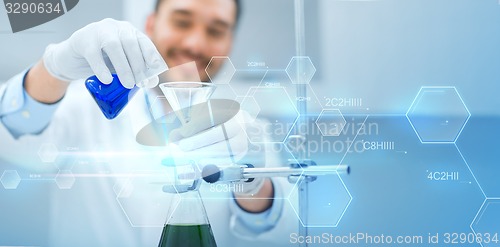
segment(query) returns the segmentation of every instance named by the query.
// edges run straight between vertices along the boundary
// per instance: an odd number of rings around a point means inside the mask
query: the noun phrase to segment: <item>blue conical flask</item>
[[[95,75],[90,77],[86,80],[85,85],[88,90],[107,119],[113,119],[118,116],[120,112],[121,112],[138,90],[139,89],[136,85],[131,89],[125,88],[121,83],[117,75],[112,73],[113,81],[109,84],[105,84],[100,81]]]

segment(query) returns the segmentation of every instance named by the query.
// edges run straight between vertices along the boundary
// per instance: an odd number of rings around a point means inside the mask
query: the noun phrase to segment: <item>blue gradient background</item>
[[[322,21],[320,34],[322,75],[313,79],[311,85],[320,102],[325,105],[325,97],[355,97],[363,99],[363,107],[340,107],[348,121],[353,116],[355,122],[360,122],[369,114],[367,122],[379,123],[379,135],[357,136],[364,140],[395,141],[395,151],[366,151],[362,153],[348,153],[343,161],[351,166],[353,174],[341,177],[354,198],[336,228],[317,227],[308,229],[311,235],[319,235],[324,232],[340,235],[363,232],[373,235],[423,235],[425,244],[429,233],[469,233],[476,214],[485,218],[479,221],[479,216],[473,226],[480,232],[500,232],[500,210],[493,206],[484,214],[482,205],[486,198],[500,198],[500,161],[498,154],[500,99],[500,5],[496,0],[383,0],[377,1],[320,1],[320,16]],[[455,86],[471,113],[471,117],[455,144],[422,144],[404,115],[422,86]],[[339,197],[330,187],[327,178],[321,178],[311,185],[314,196],[330,197],[333,204]],[[429,181],[427,171],[458,171],[461,178],[457,181]],[[335,163],[342,159],[343,153],[322,152],[310,156],[321,164]],[[335,217],[325,208],[310,206],[313,214]],[[321,142],[320,135],[309,136],[311,142]],[[328,137],[332,142],[347,137]],[[336,204],[345,205],[342,200]],[[498,199],[489,201],[498,203]]]
[[[320,77],[313,78],[312,85],[319,99],[324,103],[324,97],[361,97],[372,113],[405,113],[421,86],[456,86],[473,115],[484,114],[499,114],[500,99],[497,95],[500,88],[500,5],[497,0],[382,0],[378,1],[320,1],[318,14],[321,21],[319,36],[322,58],[312,58],[314,63],[320,62],[323,67]],[[317,37],[309,37],[306,30],[306,42],[310,43]]]
[[[476,117],[471,119],[464,129],[456,144],[422,144],[405,116],[369,116],[366,123],[379,125],[379,134],[359,135],[356,140],[373,141],[395,141],[395,150],[348,152],[342,163],[350,165],[352,174],[341,177],[353,198],[345,213],[336,228],[326,227],[314,227],[309,229],[310,235],[320,235],[325,232],[337,235],[355,234],[359,232],[374,235],[391,235],[395,237],[399,235],[424,235],[424,247],[428,233],[471,233],[470,226],[486,197],[497,197],[500,193],[500,184],[498,179],[500,172],[494,136],[499,136],[500,132],[496,127],[500,122],[499,118]],[[321,177],[311,184],[312,197],[329,198],[334,207],[342,207],[347,202],[342,197],[344,188],[340,186],[332,187],[328,177]],[[500,211],[497,207],[484,215],[485,220],[479,222],[476,231],[483,232],[500,232]],[[320,164],[329,164],[341,161],[344,153],[314,153],[310,156]],[[459,179],[455,181],[432,181],[427,178],[430,171],[459,172]],[[323,208],[310,200],[311,219],[320,217],[335,218],[334,211]],[[345,140],[345,136],[331,137],[310,136],[310,142],[321,141],[321,138],[332,141]],[[367,116],[346,116],[348,121],[361,122]],[[477,179],[478,184],[467,167],[467,163]],[[492,137],[485,142],[483,134]],[[309,222],[312,226],[317,223]]]

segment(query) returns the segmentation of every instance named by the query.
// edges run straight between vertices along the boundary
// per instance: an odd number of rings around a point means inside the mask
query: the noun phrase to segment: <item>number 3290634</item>
[[[6,3],[5,6],[6,10],[8,14],[46,14],[59,13],[64,10],[61,9],[60,3],[52,4],[54,3],[39,3],[41,2],[35,3],[34,2],[28,3],[21,3],[17,2],[15,3]]]

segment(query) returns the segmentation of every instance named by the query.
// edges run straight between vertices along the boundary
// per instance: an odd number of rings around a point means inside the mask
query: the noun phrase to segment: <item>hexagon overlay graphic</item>
[[[0,181],[2,185],[5,189],[16,189],[18,186],[21,180],[21,179],[17,171],[15,170],[5,170],[0,178]]]
[[[291,203],[292,200],[298,200],[298,192],[292,193],[289,201],[299,220],[304,227],[337,227],[340,221],[352,200],[351,194],[338,174],[336,175],[320,176],[317,180],[309,184],[309,194],[307,219],[302,219],[299,208]],[[300,183],[294,190],[300,189]],[[301,183],[305,183],[304,179]]]
[[[486,199],[477,214],[470,227],[478,236],[481,235],[483,242],[479,244],[484,247],[492,246],[496,246],[500,245],[500,221],[497,219],[500,219],[500,198],[493,199]]]
[[[266,120],[265,124],[260,124],[257,126],[251,126],[246,129],[247,136],[251,142],[258,143],[282,143],[290,132],[298,119],[299,115],[292,101],[283,87],[258,87],[250,90],[260,110],[257,116],[257,119],[262,120]],[[263,135],[264,132],[267,135]]]
[[[301,135],[289,135],[285,141],[284,144],[286,149],[295,157],[300,160],[304,158],[306,154],[306,149],[307,140],[305,136]]]
[[[261,83],[263,78],[267,71],[261,70],[239,70],[235,72],[230,83],[229,84],[237,96],[246,96],[250,88],[254,87],[258,87]]]
[[[56,183],[60,190],[61,189],[71,189],[73,185],[75,182],[75,178],[71,170],[60,170],[56,176],[55,179]]]
[[[346,121],[342,113],[337,109],[324,109],[317,118],[315,122],[318,128],[323,136],[339,136],[342,132],[343,129],[346,124]]]
[[[162,191],[162,185],[149,178],[144,176],[145,177],[135,177],[127,179],[127,181],[121,180],[119,184],[115,184],[114,192],[118,192],[116,199],[124,214],[130,223],[132,227],[161,227],[164,225],[170,214],[177,206],[180,200],[179,194],[175,193],[166,193]]]
[[[470,113],[464,103],[460,95],[454,87],[422,87],[413,102],[406,115],[414,130],[422,143],[454,143],[458,137],[470,117]]]
[[[286,91],[286,86],[290,86],[292,85],[289,77],[285,71],[279,70],[268,70],[262,78],[262,79],[259,85],[262,87],[284,87]]]
[[[236,70],[229,57],[225,56],[215,56],[211,58],[211,59],[205,70],[212,83],[219,84],[228,84],[231,80]],[[218,69],[219,67],[220,65],[220,69]]]
[[[230,85],[231,84],[221,84],[217,85],[216,89],[213,93],[211,97],[211,99],[225,99],[236,100],[236,102],[238,97]]]
[[[260,108],[254,97],[238,97],[242,99],[241,100],[240,106],[242,110],[248,113],[248,117],[242,118],[241,121],[243,123],[250,123],[254,122],[260,111]]]
[[[310,58],[306,56],[296,56],[291,59],[286,69],[286,72],[290,78],[293,84],[309,84],[316,71],[316,69],[313,64]]]
[[[59,151],[56,145],[52,143],[45,143],[41,145],[38,151],[38,155],[42,162],[47,163],[51,163],[55,161],[59,154]]]

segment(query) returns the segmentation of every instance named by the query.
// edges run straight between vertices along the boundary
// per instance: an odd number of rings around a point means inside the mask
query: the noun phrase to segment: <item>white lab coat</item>
[[[169,195],[162,192],[160,184],[150,184],[139,179],[105,177],[110,174],[135,174],[139,171],[168,171],[160,165],[166,147],[146,147],[135,143],[135,134],[140,116],[147,114],[144,97],[140,92],[118,117],[112,121],[105,119],[90,95],[85,89],[83,81],[72,83],[48,127],[40,135],[25,135],[16,140],[10,134],[4,126],[0,123],[0,171],[7,169],[17,169],[23,179],[18,190],[7,191],[22,197],[26,187],[35,188],[36,198],[31,208],[37,213],[31,215],[45,215],[40,219],[33,219],[32,224],[40,226],[37,231],[44,232],[46,244],[53,247],[65,246],[157,246],[168,210]],[[289,204],[285,199],[280,218],[276,226],[270,230],[257,236],[250,241],[237,236],[238,228],[243,227],[231,219],[231,212],[228,199],[211,199],[204,202],[218,246],[288,246],[290,233],[298,231],[298,220]],[[60,170],[70,170],[76,174],[103,174],[102,178],[77,178],[71,189],[61,190],[50,176],[42,176],[50,180],[28,180],[30,174],[51,174],[53,179]],[[31,229],[27,232],[17,233],[9,233],[8,242],[0,244],[21,245],[28,244],[45,246],[45,243],[34,243],[28,239],[37,234],[30,227],[22,226],[18,229]],[[54,143],[61,152],[54,163],[42,163],[39,158],[39,147],[45,143]],[[30,224],[30,221],[21,219],[25,214],[16,210],[9,212],[1,212],[5,215],[15,215],[17,223]],[[291,187],[285,180],[274,180],[283,190],[283,194],[287,197]],[[102,151],[112,155],[108,157],[92,158],[89,152]],[[0,220],[0,225],[15,224],[10,217],[7,221]],[[205,184],[201,189],[202,195],[210,193]],[[267,162],[279,164],[271,160],[277,157],[267,157]],[[219,194],[214,197],[225,197]]]

